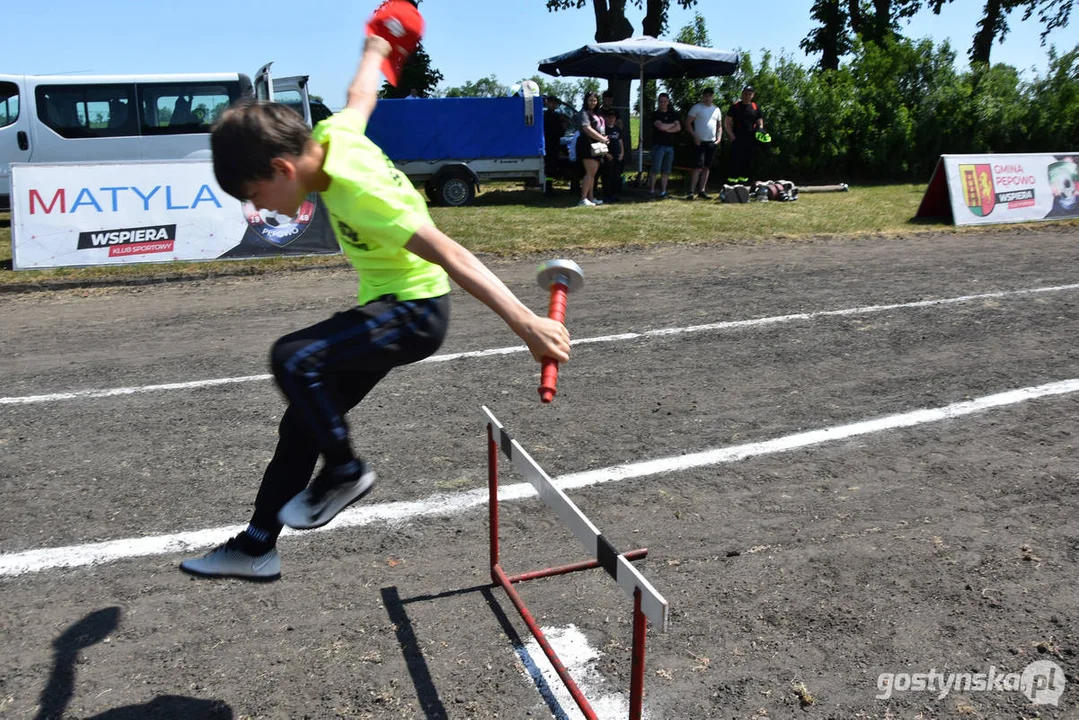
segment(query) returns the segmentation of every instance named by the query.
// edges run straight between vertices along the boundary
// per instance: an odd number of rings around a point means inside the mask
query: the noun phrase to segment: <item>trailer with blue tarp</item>
[[[542,97],[531,97],[399,99],[380,100],[368,123],[367,134],[414,183],[423,183],[429,199],[438,204],[457,206],[471,203],[482,180],[523,180],[530,186],[544,188],[544,146]]]

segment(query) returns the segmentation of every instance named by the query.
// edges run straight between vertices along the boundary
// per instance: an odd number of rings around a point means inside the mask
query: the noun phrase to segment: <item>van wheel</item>
[[[453,207],[465,206],[473,202],[475,198],[475,185],[471,177],[464,174],[453,173],[445,175],[439,181],[437,187],[437,203]]]

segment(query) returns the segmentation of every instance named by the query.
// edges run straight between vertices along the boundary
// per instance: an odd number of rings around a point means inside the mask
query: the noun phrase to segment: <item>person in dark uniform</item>
[[[557,109],[562,103],[560,99],[547,95],[544,99],[545,109],[543,119],[543,126],[545,146],[544,172],[547,177],[546,192],[550,192],[552,188],[553,178],[560,176],[560,165],[561,139],[564,133],[562,122],[558,115]]]
[[[724,120],[724,131],[732,144],[731,149],[727,182],[731,184],[746,184],[753,175],[753,165],[756,143],[756,133],[764,131],[763,113],[754,101],[755,89],[747,84],[743,89],[741,99],[732,104]]]

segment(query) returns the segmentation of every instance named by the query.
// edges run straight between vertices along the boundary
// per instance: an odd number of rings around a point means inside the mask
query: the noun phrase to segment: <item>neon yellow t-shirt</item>
[[[360,113],[346,109],[319,123],[313,131],[313,139],[327,148],[323,169],[331,178],[330,188],[320,194],[329,213],[336,237],[345,254],[359,274],[358,304],[362,305],[382,296],[392,294],[399,300],[413,300],[441,296],[450,292],[449,278],[443,269],[406,250],[404,246],[418,229],[432,222],[425,202],[408,179],[365,134],[366,125]]]

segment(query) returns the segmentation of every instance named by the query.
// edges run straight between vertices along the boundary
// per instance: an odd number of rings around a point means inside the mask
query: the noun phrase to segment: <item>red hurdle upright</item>
[[[644,548],[619,554],[588,519],[564,493],[552,484],[550,479],[542,469],[505,430],[491,412],[484,406],[487,419],[487,443],[489,502],[490,560],[492,581],[504,589],[587,720],[597,720],[597,716],[591,705],[569,673],[513,585],[524,581],[601,567],[632,595],[634,602],[629,719],[640,720],[642,713],[646,630],[649,614],[666,632],[668,615],[667,603],[629,562],[647,557],[648,550]],[[499,553],[498,470],[498,455],[500,450],[529,481],[544,500],[592,553],[593,560],[510,575],[501,568]]]

